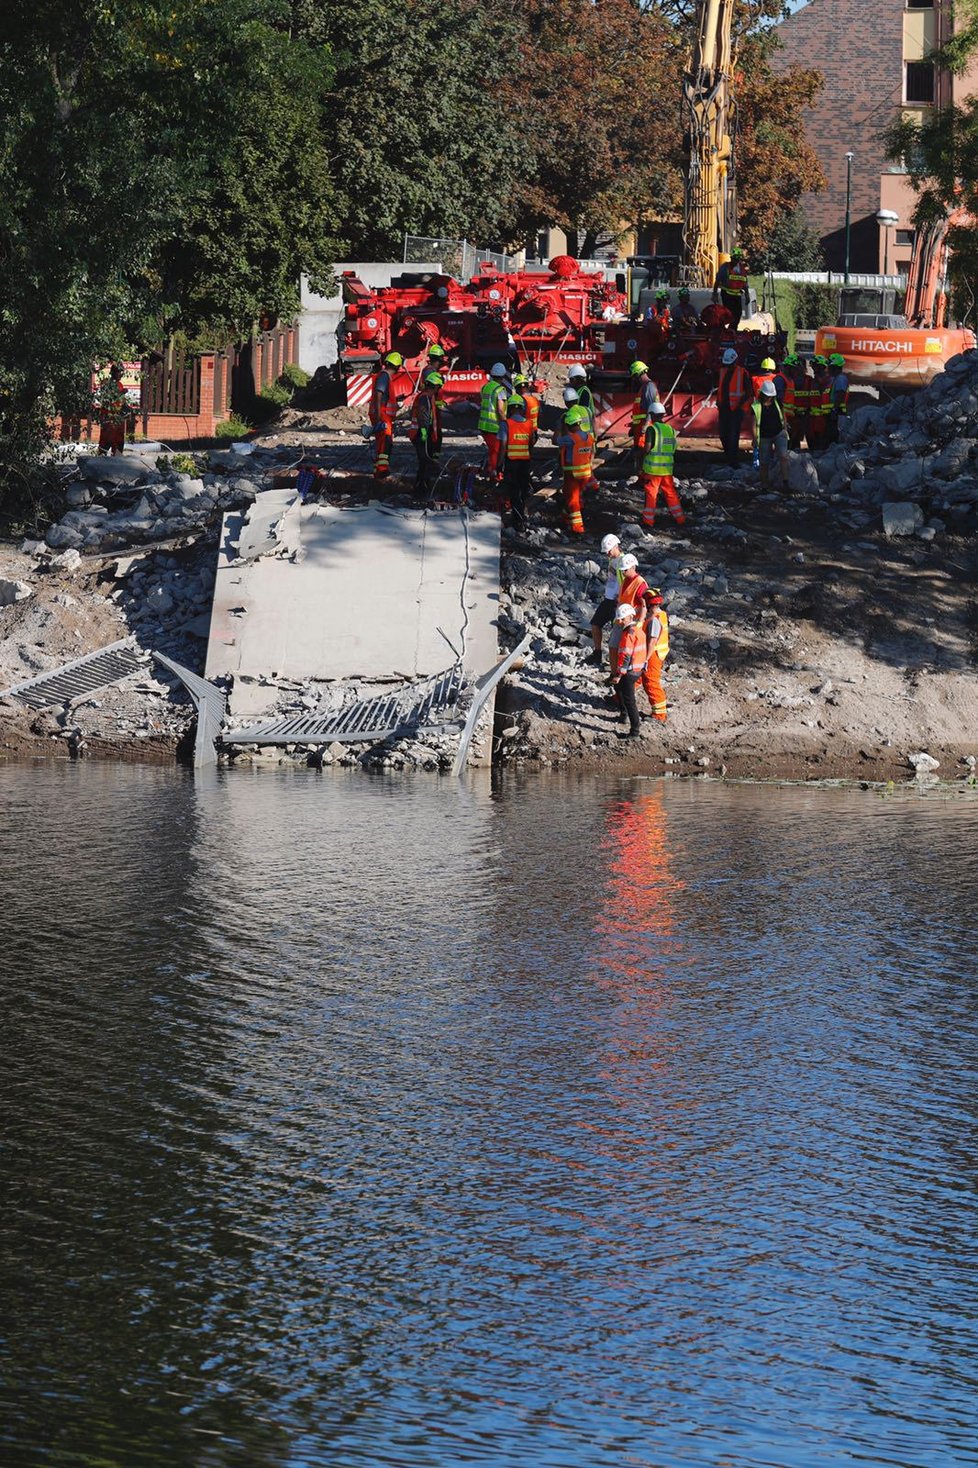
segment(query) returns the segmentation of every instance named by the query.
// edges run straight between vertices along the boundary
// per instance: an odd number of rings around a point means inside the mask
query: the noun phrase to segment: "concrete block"
[[[910,502],[885,502],[881,507],[884,534],[889,538],[914,535],[924,524],[924,515],[920,505]]]

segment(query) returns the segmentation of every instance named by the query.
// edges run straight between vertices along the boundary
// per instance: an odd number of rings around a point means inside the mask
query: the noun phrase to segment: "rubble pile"
[[[282,450],[244,456],[240,451],[216,450],[206,457],[207,468],[197,475],[170,469],[167,455],[153,459],[140,453],[111,458],[82,455],[77,461],[79,478],[68,486],[65,496],[70,509],[46,533],[47,546],[55,550],[73,549],[93,554],[127,546],[173,539],[209,526],[224,510],[238,508],[253,502],[260,489],[263,474],[280,466],[292,451]]]
[[[830,495],[843,495],[863,525],[882,528],[887,537],[913,536],[928,542],[944,531],[971,532],[978,526],[978,349],[951,358],[942,372],[917,394],[898,397],[888,404],[857,409],[841,426],[841,440],[815,460],[819,484]]]

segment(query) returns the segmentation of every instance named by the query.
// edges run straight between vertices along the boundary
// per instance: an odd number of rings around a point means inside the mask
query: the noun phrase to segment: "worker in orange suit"
[[[644,625],[652,614],[651,592],[647,582],[638,570],[637,558],[631,553],[627,553],[619,559],[617,567],[619,579],[618,604],[629,603],[634,606],[637,619]]]
[[[729,347],[723,354],[717,389],[717,400],[720,437],[727,462],[734,466],[738,463],[741,429],[744,412],[751,400],[751,385],[747,372],[740,363],[735,349]]]
[[[636,617],[635,608],[630,602],[623,602],[617,607],[616,620],[621,630],[612,658],[610,682],[619,708],[619,722],[628,722],[629,730],[618,737],[632,739],[640,738],[641,726],[636,695],[637,684],[644,675],[647,657],[647,641],[643,623]]]
[[[783,403],[790,446],[793,450],[799,450],[807,430],[810,398],[810,383],[805,362],[794,354],[787,354],[781,369],[787,380]]]
[[[534,435],[538,432],[539,425],[540,399],[532,390],[534,385],[528,376],[521,373],[516,373],[512,380],[514,391],[522,397],[527,407],[527,413]]]
[[[375,441],[374,479],[386,478],[389,474],[395,421],[397,413],[398,400],[395,384],[396,375],[403,366],[403,356],[395,350],[387,353],[374,379],[369,410],[370,427]]]
[[[653,422],[646,436],[646,452],[643,461],[642,487],[646,498],[641,523],[648,529],[654,528],[657,503],[660,491],[676,524],[681,527],[687,523],[675,485],[674,464],[678,441],[675,429],[665,421],[666,410],[661,401],[652,405]]]
[[[99,455],[124,453],[127,424],[134,415],[123,382],[124,370],[122,364],[114,363],[110,367],[108,377],[100,384],[95,396],[95,404],[100,422],[98,448]]]
[[[513,515],[514,524],[518,530],[527,526],[526,502],[530,489],[531,452],[536,435],[525,397],[515,390],[508,400],[507,411],[507,435],[506,458],[503,487]]]
[[[828,422],[831,409],[831,373],[827,359],[823,355],[812,356],[813,379],[809,388],[809,406],[808,425],[806,437],[808,449],[813,452],[822,450],[827,446],[828,436]]]
[[[584,534],[582,494],[585,488],[598,488],[593,472],[593,458],[595,441],[586,411],[575,405],[570,408],[563,418],[563,431],[554,439],[560,451],[560,462],[563,475],[563,492],[566,528],[573,534]]]
[[[651,706],[653,719],[663,723],[667,720],[667,701],[662,682],[663,668],[669,652],[668,616],[665,610],[663,596],[660,588],[649,588],[646,604],[649,610],[645,626],[647,642],[647,659],[642,681]]]

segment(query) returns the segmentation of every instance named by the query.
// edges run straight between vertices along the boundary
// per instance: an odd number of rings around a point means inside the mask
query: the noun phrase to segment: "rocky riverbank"
[[[504,530],[499,629],[504,649],[531,632],[532,653],[499,690],[495,736],[496,763],[571,764],[583,768],[769,777],[887,779],[936,769],[942,778],[970,777],[978,751],[975,583],[978,570],[978,353],[952,361],[943,377],[915,397],[853,414],[840,443],[812,462],[802,455],[792,461],[791,494],[761,492],[749,467],[730,472],[709,447],[690,447],[677,466],[689,524],[645,534],[626,455],[609,449],[599,475],[601,489],[586,506],[588,536],[572,544],[560,529],[553,477],[542,454],[532,530],[523,535]],[[342,506],[374,495],[362,442],[343,428],[293,420],[258,442],[247,456],[226,450],[188,460],[154,450],[126,462],[84,461],[66,491],[65,511],[41,540],[0,546],[0,686],[4,688],[127,636],[201,672],[221,514],[290,479],[300,455],[326,471],[325,496]],[[76,703],[36,714],[11,697],[0,701],[0,757],[94,755],[172,759],[192,728],[193,709],[177,680],[149,661],[142,672]],[[614,529],[667,599],[673,649],[665,680],[671,708],[666,727],[647,721],[638,745],[621,742],[601,671],[589,665],[588,621],[604,585],[597,542]],[[452,740],[433,740],[293,752],[270,757],[399,767],[445,768]],[[291,684],[279,690],[282,710],[310,708],[324,696],[322,690]],[[393,480],[387,494],[406,497],[410,482]]]

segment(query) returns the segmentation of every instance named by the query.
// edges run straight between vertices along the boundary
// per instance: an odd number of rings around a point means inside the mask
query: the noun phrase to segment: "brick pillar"
[[[201,356],[199,363],[200,379],[197,433],[203,437],[213,437],[215,424],[214,395],[215,356],[211,353]]]
[[[260,337],[254,337],[252,344],[252,370],[255,392],[260,394],[264,385],[262,373],[263,369],[263,345]]]

